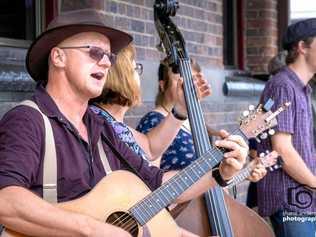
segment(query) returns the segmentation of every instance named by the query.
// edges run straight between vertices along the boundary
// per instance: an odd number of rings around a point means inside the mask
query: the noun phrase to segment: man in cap
[[[258,183],[258,201],[259,213],[263,216],[270,216],[271,221],[277,236],[314,236],[316,229],[315,220],[309,218],[308,213],[316,217],[316,204],[315,193],[308,188],[316,188],[316,163],[313,136],[313,122],[311,104],[311,88],[308,83],[316,72],[316,18],[303,20],[289,26],[283,40],[283,48],[287,50],[286,61],[286,66],[284,67],[268,81],[262,94],[261,101],[264,102],[271,98],[275,101],[273,109],[277,108],[286,102],[291,102],[290,107],[278,116],[278,124],[276,127],[276,133],[270,140],[259,143],[257,147],[259,153],[266,150],[274,150],[278,152],[284,161],[283,168],[268,174],[263,180]]]
[[[111,126],[88,109],[88,101],[101,94],[106,78],[109,67],[114,63],[115,54],[129,43],[132,39],[128,34],[105,26],[99,13],[93,12],[86,13],[78,11],[64,15],[60,15],[50,24],[49,29],[40,35],[29,48],[26,60],[27,69],[32,78],[39,83],[32,99],[38,106],[41,112],[47,116],[52,127],[55,144],[57,161],[57,169],[51,172],[57,172],[57,188],[56,201],[61,202],[72,200],[82,196],[91,190],[101,178],[105,176],[107,170],[116,170],[121,169],[136,170],[150,188],[154,190],[176,173],[169,173],[164,174],[156,167],[150,166],[123,144],[116,136]],[[6,228],[32,236],[130,236],[128,233],[117,227],[97,221],[91,217],[61,209],[40,198],[46,194],[44,181],[47,169],[45,164],[46,160],[46,126],[43,121],[43,116],[36,110],[27,106],[22,105],[16,107],[3,116],[0,125],[0,221]],[[233,150],[226,154],[226,158],[220,167],[222,179],[230,179],[244,164],[248,147],[240,137],[231,136],[226,140],[218,141],[219,146]],[[210,185],[210,174],[208,174],[180,196],[177,201],[184,201],[192,198],[206,191]],[[105,151],[108,164],[102,159],[101,149]],[[101,146],[97,145],[101,140]]]

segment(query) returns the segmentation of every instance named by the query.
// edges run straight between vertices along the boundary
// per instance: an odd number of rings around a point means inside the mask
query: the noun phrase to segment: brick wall
[[[153,11],[153,6],[154,0],[110,0],[92,1],[84,0],[80,1],[70,0],[61,0],[61,12],[65,13],[68,11],[93,8],[104,11],[106,21],[108,25],[122,30],[128,32],[133,35],[137,53],[137,59],[144,61],[145,72],[142,81],[142,89],[155,94],[156,85],[154,86],[145,83],[156,83],[155,77],[157,69],[157,62],[165,56],[157,51],[156,46],[159,42],[154,24]],[[210,67],[223,70],[223,21],[222,0],[180,0],[180,8],[176,16],[173,20],[182,32],[186,41],[189,54],[197,59],[203,66],[206,76],[214,84],[213,91],[216,87],[220,90],[224,79],[223,72],[220,79],[216,78],[213,72],[207,72],[206,69]],[[211,125],[215,129],[223,129],[231,130],[238,126],[237,121],[241,111],[247,108],[249,101],[236,99],[232,100],[226,100],[220,96],[212,101],[204,101],[203,108],[206,122]],[[143,105],[128,112],[125,120],[131,127],[135,127],[142,116],[154,107],[152,100],[147,100]],[[247,184],[244,184],[239,187],[238,199],[244,201],[246,196]],[[214,91],[214,97],[216,97],[216,91]],[[155,64],[152,68],[150,64]]]
[[[245,23],[246,31],[245,29],[246,49],[246,60],[245,65],[255,74],[267,73],[267,67],[269,60],[278,52],[277,45],[277,39],[278,35],[277,26],[277,0],[245,0],[245,9],[246,15]]]
[[[61,12],[66,12],[71,10],[80,9],[93,8],[105,11],[105,18],[109,26],[113,26],[132,34],[134,38],[134,42],[137,47],[137,57],[141,60],[159,60],[165,56],[157,51],[156,46],[159,43],[153,19],[153,6],[154,0],[114,0],[116,1],[94,0],[90,1],[88,0],[81,1],[69,0],[63,0],[61,3]],[[182,0],[180,3],[180,8],[174,20],[177,25],[183,34],[187,43],[187,47],[191,55],[198,59],[203,65],[222,67],[222,0]]]

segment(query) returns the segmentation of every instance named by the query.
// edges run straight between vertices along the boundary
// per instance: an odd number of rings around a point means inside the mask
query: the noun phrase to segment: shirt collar
[[[47,92],[44,86],[45,86],[43,82],[39,82],[36,87],[36,89],[33,98],[36,103],[39,107],[42,112],[48,117],[57,120],[61,123],[66,124],[64,125],[70,124],[70,123],[65,116],[61,113],[56,104],[52,98]],[[99,138],[100,133],[102,130],[105,122],[101,117],[97,115],[88,107],[84,115],[83,120],[88,129],[91,129],[91,131],[88,131],[91,136],[91,142],[96,143]]]
[[[284,69],[287,73],[289,75],[289,79],[294,83],[296,87],[301,89],[307,92],[307,93],[311,93],[312,91],[312,89],[310,85],[309,84],[305,85],[300,79],[295,72],[288,67],[285,67]]]

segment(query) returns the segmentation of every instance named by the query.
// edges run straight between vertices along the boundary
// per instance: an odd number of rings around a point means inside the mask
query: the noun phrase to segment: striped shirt
[[[288,133],[292,135],[292,142],[294,147],[310,170],[316,175],[316,164],[313,135],[313,121],[311,105],[311,88],[309,85],[305,86],[295,73],[290,68],[286,67],[267,82],[261,97],[261,103],[266,102],[270,97],[275,101],[271,111],[274,111],[286,102],[292,102],[289,108],[277,116],[278,124],[274,129],[278,132]],[[295,181],[281,169],[268,173],[258,184],[258,204],[260,216],[269,216],[279,210],[284,210],[302,213],[311,213],[316,211],[316,193],[308,190]],[[258,144],[257,148],[259,153],[263,152],[267,150],[271,151],[271,141],[267,139]]]

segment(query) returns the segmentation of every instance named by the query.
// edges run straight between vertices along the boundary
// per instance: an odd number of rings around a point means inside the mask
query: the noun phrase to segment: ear
[[[161,92],[164,92],[165,90],[165,81],[163,80],[159,80],[159,88]]]
[[[310,48],[306,46],[305,42],[301,40],[302,41],[299,41],[297,48],[298,52],[305,55],[307,51],[308,48]]]
[[[59,48],[55,47],[51,50],[50,55],[50,60],[53,65],[57,67],[64,67],[65,65],[66,60],[66,56],[63,50]]]

